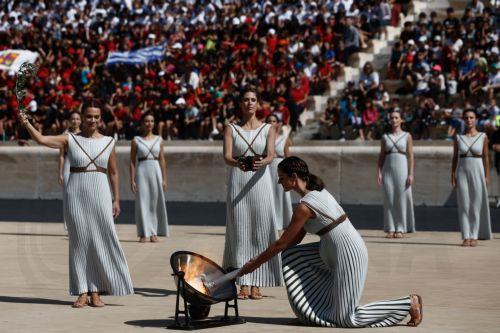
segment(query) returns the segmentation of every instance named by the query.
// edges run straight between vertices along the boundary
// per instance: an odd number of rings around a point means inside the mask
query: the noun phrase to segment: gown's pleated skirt
[[[459,216],[459,222],[462,234],[462,239],[478,239],[487,240],[491,239],[491,227],[489,205],[483,162],[481,158],[459,158],[457,169],[457,200]]]
[[[137,236],[150,237],[154,235],[163,236],[168,236],[168,223],[165,200],[164,193],[162,187],[162,176],[160,166],[157,160],[152,159],[143,161],[137,163],[136,183],[138,191],[136,194],[135,205],[135,218],[137,229]]]
[[[406,155],[395,153],[386,155],[382,170],[384,209],[384,232],[401,232],[403,233],[415,231],[415,224],[412,191],[411,187],[406,188],[406,183],[408,176],[408,165]]]
[[[274,197],[269,168],[265,167],[256,172],[244,172],[234,166],[229,173],[227,197],[226,236],[223,264],[225,268],[240,268],[249,260],[262,252],[277,239],[276,218],[274,207]],[[237,283],[241,285],[249,285],[262,287],[279,286],[283,285],[280,256],[277,255],[254,272],[237,279]]]
[[[320,242],[298,245],[285,250],[282,255],[283,265],[283,274],[291,307],[298,318],[304,325],[330,327],[372,327],[391,326],[403,320],[408,314],[411,302],[409,297],[385,301],[379,301],[362,306],[358,306],[363,290],[368,268],[368,256],[366,247],[361,237],[348,220],[347,220],[322,237]]]
[[[86,173],[72,173],[67,184],[66,199],[67,206],[65,219],[67,223],[69,239],[70,294],[77,295],[88,292],[97,292],[110,295],[121,295],[134,294],[128,267],[115,230],[112,212],[112,198],[107,175],[99,172],[88,172]]]

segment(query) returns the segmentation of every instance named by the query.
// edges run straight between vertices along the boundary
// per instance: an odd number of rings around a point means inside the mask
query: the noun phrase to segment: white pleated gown
[[[135,220],[137,228],[137,235],[140,237],[150,237],[154,235],[161,236],[169,236],[168,225],[168,221],[164,194],[162,186],[162,174],[158,158],[160,153],[161,137],[156,137],[151,140],[145,140],[137,135],[135,139],[137,146],[136,177],[137,192],[135,198]],[[147,158],[143,161],[139,161],[140,158]]]
[[[485,133],[480,133],[475,136],[471,137],[464,135],[457,135],[457,140],[459,157],[456,174],[457,182],[457,197],[459,221],[462,235],[462,239],[474,239],[489,240],[492,236],[488,196],[482,156],[484,141],[486,137]]]
[[[360,306],[359,301],[362,295],[368,269],[368,254],[364,241],[348,219],[347,219],[321,237],[319,242],[299,245],[289,248],[283,252],[283,272],[288,295],[291,306],[298,319],[305,325],[330,327],[376,327],[391,326],[400,322],[408,315],[411,304],[411,300],[409,296],[396,299],[379,301]],[[306,231],[315,234],[338,218],[345,214],[342,208],[327,190],[309,192],[299,201],[305,204],[316,213],[316,218],[307,222],[304,227]]]
[[[245,172],[236,167],[230,167],[227,188],[226,232],[223,264],[224,268],[240,268],[249,260],[262,252],[277,239],[277,225],[274,207],[274,193],[269,166],[266,166],[255,172],[251,171]],[[245,131],[239,126],[232,123],[233,151],[233,156],[253,155],[245,141],[238,135],[237,129],[249,144],[255,138],[252,146],[254,151],[261,156],[266,154],[267,137],[270,125],[263,124],[255,130]],[[281,256],[276,256],[253,272],[237,279],[238,285],[248,285],[262,287],[282,286],[283,282],[281,270]]]
[[[406,152],[409,133],[405,132],[398,135],[390,134],[384,134],[382,138],[386,153],[382,172],[384,212],[384,232],[397,232],[406,233],[415,231],[415,226],[414,209],[412,195],[412,188],[405,185],[408,177],[408,162]]]
[[[277,168],[279,163],[284,159],[285,153],[284,151],[288,136],[287,134],[280,134],[276,139],[276,146],[275,146],[277,157],[275,157],[270,165],[270,169],[274,188],[275,202],[275,209],[277,221],[277,229],[279,230],[286,229],[290,223],[293,211],[292,206],[290,193],[284,191],[282,185],[278,183],[278,175]]]
[[[90,292],[97,292],[110,295],[125,295],[134,293],[127,263],[115,230],[112,208],[112,196],[107,174],[95,171],[77,173],[71,172],[67,185],[66,200],[67,206],[65,219],[67,223],[69,239],[69,262],[70,294],[75,295]],[[87,170],[96,170],[96,166],[92,163],[83,150],[93,159],[103,152],[95,161],[96,165],[103,168],[107,168],[108,160],[114,144],[111,137],[104,137],[97,139],[92,139],[68,134],[68,152],[67,157],[71,167],[84,167],[88,165]],[[78,147],[77,142],[82,146]]]

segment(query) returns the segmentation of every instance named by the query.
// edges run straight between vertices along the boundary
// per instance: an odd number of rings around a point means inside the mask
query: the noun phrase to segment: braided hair
[[[310,173],[306,162],[299,158],[295,156],[291,156],[286,158],[278,164],[278,169],[285,174],[290,177],[291,177],[294,172],[298,177],[306,182],[306,188],[311,191],[319,191],[323,190],[325,186],[321,178],[315,175]]]

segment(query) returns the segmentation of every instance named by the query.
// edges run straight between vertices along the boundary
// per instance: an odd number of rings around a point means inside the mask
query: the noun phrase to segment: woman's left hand
[[[112,210],[113,208],[113,216],[115,219],[119,216],[120,212],[120,205],[118,201],[113,201]]]
[[[243,266],[238,274],[238,276],[242,276],[250,273],[257,269],[259,266],[254,258],[252,258]]]
[[[164,192],[165,192],[167,188],[167,184],[166,180],[163,180],[162,183],[162,188]]]
[[[252,167],[253,171],[257,171],[259,169],[264,166],[263,158],[261,156],[259,159],[255,159],[253,162],[253,166]]]
[[[412,187],[413,181],[413,175],[409,175],[406,182],[406,186],[408,189],[411,185]]]

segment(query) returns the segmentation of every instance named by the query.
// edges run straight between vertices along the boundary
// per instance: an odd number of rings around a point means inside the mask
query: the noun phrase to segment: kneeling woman
[[[283,160],[278,167],[279,181],[285,191],[295,190],[302,198],[299,205],[294,212],[291,223],[280,239],[271,245],[262,253],[245,264],[241,271],[241,275],[248,274],[282,251],[283,273],[291,306],[301,322],[307,325],[331,327],[379,327],[395,325],[410,315],[409,326],[418,326],[422,320],[422,303],[420,295],[413,295],[391,300],[378,301],[362,306],[358,305],[365,282],[368,266],[368,256],[366,247],[360,235],[352,225],[343,210],[330,193],[325,190],[321,179],[309,173],[307,165],[303,160],[293,156]],[[314,233],[321,237],[320,242],[294,246],[302,241],[307,232]]]

